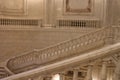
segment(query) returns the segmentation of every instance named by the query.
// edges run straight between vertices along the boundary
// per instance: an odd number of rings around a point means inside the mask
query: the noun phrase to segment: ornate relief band
[[[0,4],[1,2],[0,10],[1,14],[6,15],[24,15],[26,12],[26,0],[1,0]]]
[[[74,14],[83,14],[86,13],[84,14],[88,13],[92,13],[93,9],[93,1],[91,0],[64,0],[64,12],[67,13],[71,14],[69,13]]]

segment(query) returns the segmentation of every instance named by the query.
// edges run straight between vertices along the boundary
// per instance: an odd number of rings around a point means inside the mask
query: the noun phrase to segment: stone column
[[[38,77],[33,80],[43,80],[44,79],[43,76],[38,76]]]
[[[30,80],[34,80],[31,78],[27,79]]]
[[[78,80],[78,69],[74,69],[73,72],[73,80]]]
[[[116,65],[115,72],[114,73],[113,80],[120,80],[120,61],[119,59]]]
[[[62,72],[60,74],[59,72],[60,78],[60,80],[65,80],[65,74],[66,73]]]
[[[93,66],[92,65],[88,65],[87,76],[86,75],[86,80],[92,80],[92,68]]]
[[[100,79],[101,80],[107,80],[107,61],[103,61],[101,70]]]
[[[52,80],[52,76],[47,76],[46,75],[45,80]]]

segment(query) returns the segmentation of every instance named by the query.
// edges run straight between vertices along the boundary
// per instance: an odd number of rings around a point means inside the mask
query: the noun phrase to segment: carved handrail
[[[113,36],[114,31],[118,30],[117,29],[111,28],[104,28],[90,33],[88,33],[77,38],[72,39],[55,45],[44,49],[39,50],[39,49],[34,50],[30,52],[29,52],[26,54],[16,57],[13,58],[8,61],[7,66],[9,69],[15,73],[23,72],[24,71],[38,67],[49,63],[54,62],[58,60],[65,59],[67,57],[78,55],[81,55],[83,52],[88,51],[91,49],[97,48],[105,45],[106,41],[107,43],[111,37],[112,36]],[[118,32],[120,32],[119,30]]]

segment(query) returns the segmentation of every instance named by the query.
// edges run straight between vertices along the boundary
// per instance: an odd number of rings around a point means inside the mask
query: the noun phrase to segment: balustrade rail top
[[[54,45],[52,45],[42,49],[34,49],[34,51],[39,51],[51,48],[51,47],[55,47],[56,45],[56,47],[67,42],[69,42],[75,40],[79,38],[83,38],[81,37],[94,33],[101,31],[105,29],[108,29],[106,28],[101,28],[103,29],[99,29],[95,31],[86,33],[87,34],[84,34],[75,38],[71,39],[58,43]]]
[[[35,49],[29,52],[27,52],[19,56],[15,57],[12,58],[8,60],[7,67],[12,71],[15,73],[18,73],[23,72],[29,69],[37,67],[51,63],[53,63],[59,60],[64,60],[64,59],[79,55],[81,55],[86,52],[93,51],[104,46],[110,44],[110,46],[112,41],[112,43],[115,42],[115,43],[120,41],[119,37],[120,29],[116,28],[109,27],[105,27],[95,31],[87,33],[83,35],[81,35],[78,37],[68,40],[59,43],[48,47],[47,48],[39,49]],[[21,71],[19,70],[22,69]],[[116,39],[118,40],[115,40]]]
[[[99,57],[99,58],[104,56],[105,55],[109,55],[113,54],[118,51],[120,51],[120,43],[116,43],[116,44],[109,46],[107,46],[98,50],[88,53],[78,56],[75,57],[67,60],[61,61],[57,63],[52,64],[45,66],[40,67],[32,70],[21,73],[7,77],[8,78],[4,78],[1,80],[9,80],[13,79],[11,80],[16,79],[23,77],[29,76],[34,74],[37,73],[35,74],[40,73],[47,72],[47,69],[49,72],[49,70],[59,68],[63,66],[65,69],[64,65],[65,66],[72,64],[76,64],[77,62],[81,63],[80,62],[82,63],[86,61],[86,58],[89,62],[90,59],[94,59],[93,60]],[[51,70],[53,71],[55,70]]]
[[[80,36],[73,39],[71,39],[58,43],[44,48],[40,49],[34,49],[30,51],[23,53],[23,54],[16,57],[15,56],[12,58],[16,58],[20,56],[23,56],[32,52],[37,52],[41,51],[54,47],[56,47],[67,42],[69,42],[79,38],[83,38],[81,37],[94,33],[101,31],[105,29],[107,29],[107,27],[103,28],[102,28],[92,32],[89,32]]]

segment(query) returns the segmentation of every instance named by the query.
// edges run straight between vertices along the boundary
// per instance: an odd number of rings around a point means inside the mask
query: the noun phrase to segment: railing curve
[[[36,49],[30,52],[29,52],[26,54],[16,57],[13,58],[8,61],[7,66],[12,72],[17,73],[18,73],[28,70],[41,66],[45,65],[49,63],[49,64],[56,61],[64,59],[67,57],[67,58],[73,56],[77,55],[81,55],[82,53],[90,50],[93,49],[103,46],[111,40],[109,39],[114,40],[116,37],[113,36],[117,34],[115,33],[120,33],[120,27],[119,30],[116,28],[109,28],[105,27],[107,28],[103,28],[99,30],[92,32],[86,34],[70,40],[62,42],[44,49]],[[113,38],[114,37],[114,39]]]

